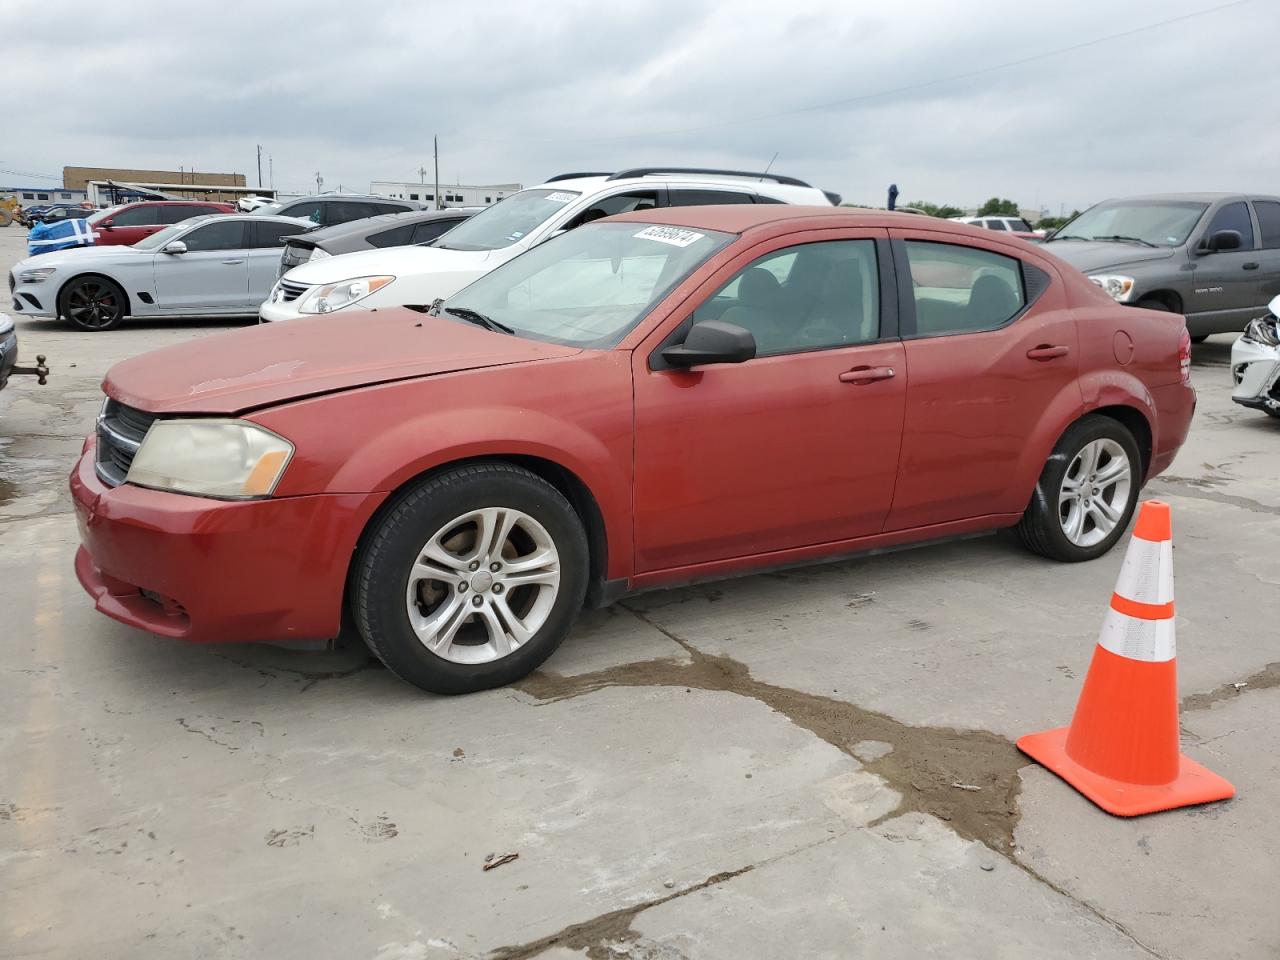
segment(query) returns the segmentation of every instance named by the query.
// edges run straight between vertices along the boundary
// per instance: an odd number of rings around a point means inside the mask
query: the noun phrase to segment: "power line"
[[[0,169],[0,174],[5,174],[15,176],[29,177],[34,179],[51,180],[59,182],[63,179],[61,175],[50,175],[40,174],[28,171],[21,171],[5,169]]]
[[[1062,47],[964,72],[865,94],[764,114],[741,117],[698,126],[605,137],[578,138],[568,137],[518,141],[524,143],[591,143],[623,141],[699,132],[847,106],[955,82],[1064,54],[1205,16],[1250,3],[1255,0],[1231,0],[1213,7],[1142,25],[1126,30],[1097,37]],[[517,141],[470,138],[477,142],[504,143]]]

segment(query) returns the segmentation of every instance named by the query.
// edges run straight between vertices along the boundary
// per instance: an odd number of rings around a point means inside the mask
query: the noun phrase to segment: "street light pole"
[[[438,137],[433,135],[434,178],[434,186],[435,208],[438,210],[443,208],[441,203],[439,186]]]

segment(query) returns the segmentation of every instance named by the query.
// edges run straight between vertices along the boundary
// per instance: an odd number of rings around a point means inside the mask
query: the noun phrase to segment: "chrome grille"
[[[280,285],[282,294],[281,298],[281,302],[291,302],[297,299],[309,289],[309,285],[281,280]]]
[[[124,482],[134,457],[156,416],[120,403],[112,399],[107,399],[97,420],[97,454],[95,466],[98,477],[109,486],[117,486]]]

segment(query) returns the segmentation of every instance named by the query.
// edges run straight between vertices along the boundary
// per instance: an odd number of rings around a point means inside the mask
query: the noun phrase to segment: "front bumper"
[[[259,310],[259,321],[263,323],[276,322],[300,318],[304,316],[311,316],[315,314],[303,314],[296,308],[297,300],[286,302],[272,302],[268,300],[262,303]]]
[[[1272,346],[1241,337],[1233,345],[1230,365],[1233,379],[1232,399],[1237,403],[1252,408],[1280,414],[1280,346]]]
[[[127,624],[165,636],[201,642],[281,641],[331,638],[339,632],[346,575],[360,532],[387,494],[329,494],[251,501],[229,502],[151,490],[126,484],[114,488],[104,485],[94,471],[95,441],[90,437],[69,481],[82,543],[75,558],[76,575],[100,612]]]
[[[11,274],[9,280],[10,284],[11,306],[13,312],[25,316],[53,318],[56,312],[55,302],[57,293],[56,282],[51,282],[52,278],[38,283],[24,283],[19,281]]]

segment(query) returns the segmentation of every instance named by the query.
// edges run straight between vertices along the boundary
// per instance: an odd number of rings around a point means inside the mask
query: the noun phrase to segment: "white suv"
[[[613,173],[570,173],[554,177],[541,185],[513,194],[462,223],[427,246],[394,247],[312,259],[283,274],[259,310],[260,320],[269,322],[332,312],[354,306],[364,309],[401,305],[424,305],[452,295],[467,284],[541,242],[589,221],[616,214],[659,207],[735,203],[777,203],[831,206],[841,202],[838,194],[822,191],[794,178],[776,174],[670,167],[629,169]]]

